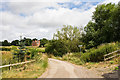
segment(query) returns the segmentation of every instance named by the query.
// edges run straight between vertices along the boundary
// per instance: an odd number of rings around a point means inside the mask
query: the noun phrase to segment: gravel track
[[[72,64],[65,61],[62,61],[54,59],[49,58],[49,66],[47,70],[40,78],[102,78],[102,77],[97,75],[95,71],[88,70],[87,68],[81,66],[77,66]]]

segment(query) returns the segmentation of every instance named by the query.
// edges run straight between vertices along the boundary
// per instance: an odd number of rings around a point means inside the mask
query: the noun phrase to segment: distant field
[[[17,47],[16,48],[20,46],[0,46],[0,51],[10,51],[13,47]],[[35,48],[39,50],[41,52],[45,52],[45,47],[41,47],[33,46],[26,46],[26,48]]]
[[[6,65],[9,64],[10,60],[12,63],[16,63],[17,62],[17,58],[13,60],[13,57],[17,56],[13,54],[15,53],[14,52],[17,50],[20,50],[16,48],[19,46],[0,46],[0,54],[2,54],[2,65]],[[30,46],[26,46],[27,50],[27,52],[28,50],[30,54],[36,54],[36,51],[40,53],[45,53],[45,48],[44,47],[40,48],[42,47]]]

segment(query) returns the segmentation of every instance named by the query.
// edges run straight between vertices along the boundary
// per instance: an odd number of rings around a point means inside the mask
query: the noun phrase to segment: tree
[[[12,48],[14,52],[13,52],[15,56],[13,57],[18,58],[18,62],[22,61],[20,62],[26,61],[27,51],[26,53],[27,49],[25,46],[25,39],[26,38],[22,39],[19,41],[19,45],[18,49],[15,47]]]
[[[83,41],[87,48],[95,47],[103,43],[107,43],[116,41],[120,41],[120,33],[119,35],[120,29],[120,6],[118,5],[113,4],[109,3],[110,4],[105,4],[99,5],[97,6],[95,11],[93,12],[92,21],[91,21],[86,25],[84,29],[85,30],[85,34],[84,32],[82,40]]]
[[[59,40],[52,40],[48,45],[45,50],[48,54],[53,54],[55,56],[61,56],[67,53],[68,51],[68,49],[66,45],[64,45],[66,44]]]
[[[47,42],[49,41],[45,38],[44,38],[40,40],[40,46],[46,47],[45,46],[45,44],[49,43]]]
[[[114,29],[113,36],[113,40],[116,41],[120,41],[120,0],[118,4],[118,6],[117,4],[113,10],[113,14],[111,15],[112,17],[110,24],[109,22],[109,27],[112,22],[113,27],[114,25],[113,31]]]
[[[97,6],[96,10],[93,15],[93,20],[95,20],[96,26],[96,31],[98,32],[99,36],[99,42],[103,43],[108,42],[115,41],[113,39],[114,25],[112,25],[111,21],[113,17],[112,16],[114,12],[113,10],[115,9],[115,4],[114,4],[108,3],[110,4],[104,4]]]
[[[96,24],[91,21],[86,25],[88,26],[85,26],[84,30],[86,33],[82,35],[82,42],[84,42],[84,46],[85,44],[86,48],[90,48],[95,46],[97,44],[95,43],[97,35],[95,34],[97,34],[94,28],[96,27]]]
[[[25,45],[27,46],[31,46],[32,44],[32,40],[29,38],[25,38],[24,36]],[[34,40],[35,40],[35,39],[34,38]]]
[[[19,40],[15,40],[11,42],[11,45],[18,46],[19,46]]]
[[[34,38],[33,41],[34,41],[38,39]]]
[[[2,46],[2,42],[0,40],[0,46]]]
[[[49,41],[49,42],[48,46],[47,46],[45,51],[50,54],[54,54],[56,56],[61,56],[69,52],[69,53],[72,52],[78,52],[80,50],[78,46],[80,44],[81,44],[80,38],[82,37],[82,33],[81,35],[82,29],[77,27],[72,27],[71,25],[65,26],[64,24],[64,27],[60,30],[62,31],[57,31],[56,35],[55,33],[54,36],[54,37],[52,41]]]
[[[82,28],[74,27],[73,27],[70,25],[65,26],[64,24],[64,27],[60,30],[62,31],[57,31],[56,35],[55,33],[54,35],[54,39],[56,39],[62,41],[65,45],[66,43],[67,48],[68,46],[69,52],[78,52],[79,50],[79,49],[78,45],[81,44],[80,38],[82,37]]]
[[[2,46],[10,46],[10,43],[6,40],[5,39],[2,43]]]

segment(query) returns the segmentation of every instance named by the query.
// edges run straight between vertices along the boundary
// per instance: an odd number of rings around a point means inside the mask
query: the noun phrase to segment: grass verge
[[[36,62],[25,65],[23,67],[15,69],[14,67],[12,70],[7,70],[3,71],[2,76],[2,78],[39,78],[45,71],[48,65],[48,59],[46,55],[42,55],[42,57],[38,58],[37,58]]]

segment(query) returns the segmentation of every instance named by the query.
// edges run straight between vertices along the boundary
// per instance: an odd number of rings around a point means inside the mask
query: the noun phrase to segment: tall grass
[[[40,52],[45,53],[45,48],[43,47],[42,49],[41,47],[36,49],[40,50],[38,51]]]
[[[10,64],[9,63],[11,59],[12,61],[13,55],[10,51],[9,51],[0,51],[0,52],[2,55],[2,65]]]
[[[103,44],[97,47],[97,49],[95,48],[93,48],[89,50],[85,53],[82,54],[80,58],[82,60],[86,62],[91,62],[89,61],[93,62],[97,62],[105,60],[104,59],[104,55],[114,51],[120,49],[118,45],[118,43],[109,43],[107,44]]]
[[[2,76],[2,77],[7,78],[15,78],[13,77],[18,78],[25,78],[23,77],[28,78],[30,77],[31,78],[39,77],[46,69],[48,65],[48,59],[46,55],[41,53],[45,51],[45,48],[30,47],[26,47],[25,55],[26,53],[27,55],[27,59],[25,60],[37,60],[33,63],[31,63],[24,65],[20,65],[14,66],[13,65],[12,70],[9,71],[9,67],[5,68],[2,68],[3,75]],[[20,52],[21,51],[17,48],[20,46],[13,46],[9,47],[1,47],[4,48],[5,51],[0,51],[0,52],[2,55],[2,65],[5,65],[17,63],[19,62],[17,55],[14,54],[19,54]],[[10,48],[10,51],[6,49],[9,48]]]
[[[3,48],[7,48],[5,49],[10,48],[10,51],[0,51],[2,55],[2,65],[12,64],[15,63],[20,62],[20,56],[18,61],[18,54],[20,54],[20,49],[19,51],[18,46],[12,46],[10,47],[1,47]],[[26,54],[27,55],[26,60],[29,60],[34,59],[35,56],[40,52],[44,52],[45,49],[43,48],[39,48],[33,47],[35,48],[31,47],[33,48],[29,47],[26,47],[25,55]],[[24,55],[23,54],[23,56],[24,56]]]
[[[76,64],[80,65],[85,63],[88,62],[97,62],[105,60],[104,59],[104,55],[114,51],[120,49],[120,43],[116,42],[118,43],[109,43],[100,45],[96,48],[92,48],[88,50],[86,51],[88,52],[82,53],[80,55],[80,51],[79,53],[70,53],[69,55],[69,53],[63,56],[62,58],[62,60],[65,60],[70,62]],[[61,58],[58,57],[58,59],[61,59]]]
[[[20,68],[15,69],[17,68],[15,68],[11,70],[9,70],[3,71],[2,76],[2,78],[38,78],[45,72],[48,65],[48,60],[47,56],[41,53],[38,53],[35,57],[34,55],[34,59],[37,60],[33,63],[30,63],[25,65]]]

